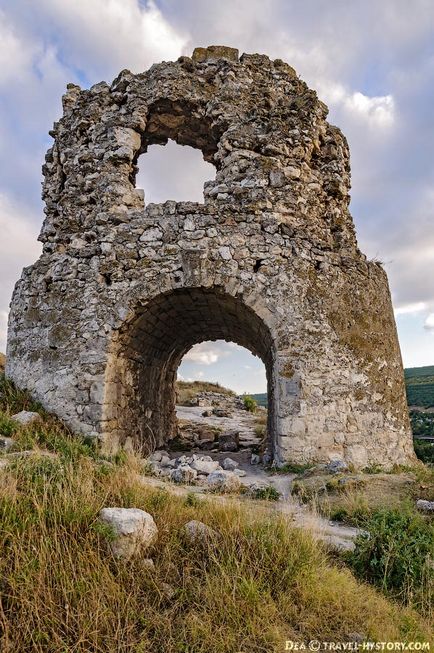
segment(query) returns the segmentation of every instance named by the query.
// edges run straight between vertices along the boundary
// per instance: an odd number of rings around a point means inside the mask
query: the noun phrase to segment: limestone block
[[[152,545],[156,541],[158,534],[158,529],[152,516],[148,513],[142,510],[134,508],[127,508],[111,507],[102,509],[99,514],[100,520],[112,528],[116,536],[114,541],[110,545],[113,553],[115,557],[127,559],[144,551]]]

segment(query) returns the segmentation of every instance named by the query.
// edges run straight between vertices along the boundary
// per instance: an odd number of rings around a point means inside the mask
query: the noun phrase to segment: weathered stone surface
[[[169,476],[171,480],[177,483],[191,483],[195,481],[197,477],[197,471],[187,464],[182,464],[176,468],[171,470]]]
[[[218,533],[212,528],[200,521],[196,520],[191,520],[185,524],[182,530],[185,540],[191,544],[198,544],[207,543],[218,538]]]
[[[37,412],[27,411],[21,411],[10,418],[23,426],[27,426],[41,420],[41,416]]]
[[[219,441],[219,450],[225,452],[234,452],[238,451],[239,447],[239,432],[234,430],[226,431],[220,434],[218,439]]]
[[[238,476],[233,472],[226,471],[222,470],[218,470],[213,472],[209,475],[207,479],[207,483],[210,488],[217,489],[224,492],[232,492],[237,491],[241,488],[241,483]]]
[[[348,466],[344,461],[340,460],[334,460],[329,463],[325,466],[325,471],[329,473],[334,474],[340,473],[348,471]]]
[[[234,471],[239,467],[239,463],[228,457],[223,460],[222,466],[224,470],[229,471]]]
[[[111,526],[116,535],[116,539],[110,545],[113,553],[116,557],[128,559],[146,549],[154,543],[158,534],[158,530],[153,518],[150,514],[140,509],[111,507],[102,509],[99,514],[101,521]]]
[[[417,509],[421,511],[421,512],[434,513],[434,501],[430,501],[421,499],[416,500],[416,505]]]
[[[339,458],[356,468],[378,463],[386,467],[410,462],[414,455],[407,412],[401,360],[386,274],[379,264],[370,261],[359,251],[349,210],[350,171],[348,146],[341,132],[326,121],[327,108],[286,63],[260,55],[238,55],[233,49],[214,46],[196,50],[194,56],[159,64],[138,75],[124,69],[110,86],[102,81],[86,91],[69,84],[63,100],[64,113],[51,132],[54,138],[43,168],[46,218],[40,236],[45,249],[37,263],[25,269],[14,291],[9,320],[6,374],[75,430],[100,438],[108,450],[132,441],[146,451],[163,446],[176,431],[173,383],[180,360],[192,345],[207,339],[233,340],[263,358],[269,385],[269,451],[274,461],[319,462]],[[204,203],[184,202],[145,205],[143,194],[135,185],[137,158],[154,143],[165,144],[168,139],[198,148],[216,168],[216,177],[204,185]]]
[[[13,448],[15,444],[15,440],[13,438],[4,436],[0,436],[0,452],[6,452]]]
[[[199,457],[192,461],[191,466],[194,469],[199,473],[204,474],[209,474],[216,470],[220,468],[219,461],[213,461],[210,457],[206,457],[208,459],[204,459],[205,457]]]

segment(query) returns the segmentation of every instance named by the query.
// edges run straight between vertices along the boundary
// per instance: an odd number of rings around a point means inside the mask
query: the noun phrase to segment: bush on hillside
[[[243,397],[243,401],[244,407],[247,411],[254,413],[255,412],[257,407],[257,403],[251,396],[247,395]]]
[[[374,511],[358,521],[364,532],[357,538],[355,551],[349,555],[349,561],[356,574],[361,578],[379,587],[390,595],[404,602],[418,605],[425,610],[433,608],[434,590],[433,562],[434,558],[434,522],[410,510],[401,509],[386,509]]]

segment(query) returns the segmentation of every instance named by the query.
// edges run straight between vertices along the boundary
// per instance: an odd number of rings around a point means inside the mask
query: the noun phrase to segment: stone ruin
[[[24,270],[14,290],[9,321],[6,374],[75,431],[99,438],[106,451],[128,444],[147,451],[163,446],[176,432],[174,383],[181,358],[197,342],[222,339],[238,343],[261,358],[267,370],[269,451],[276,461],[321,462],[340,459],[359,468],[375,463],[387,468],[414,459],[407,409],[402,366],[386,274],[379,263],[368,261],[358,248],[349,206],[350,171],[348,145],[340,130],[326,122],[327,108],[287,64],[258,54],[238,56],[238,50],[213,45],[172,62],[163,62],[138,75],[124,69],[110,85],[102,81],[85,91],[70,83],[63,98],[63,116],[50,132],[55,141],[45,157],[43,195],[46,216],[40,236],[44,250],[38,262]],[[169,201],[145,206],[143,192],[135,187],[138,157],[153,144],[165,145],[169,139],[199,149],[216,168],[216,179],[205,184],[203,203]]]

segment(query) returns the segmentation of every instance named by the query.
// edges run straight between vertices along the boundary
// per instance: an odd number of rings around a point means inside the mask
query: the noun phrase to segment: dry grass
[[[285,638],[344,638],[356,630],[373,639],[428,638],[428,627],[416,614],[393,605],[372,589],[357,582],[348,571],[331,567],[321,549],[305,534],[289,527],[282,519],[258,520],[235,504],[222,506],[209,501],[192,502],[146,487],[137,475],[133,458],[122,466],[110,466],[80,455],[69,460],[62,453],[55,459],[22,460],[2,476],[0,506],[1,587],[0,622],[3,634],[1,651],[79,652],[138,651],[191,652],[282,651]],[[110,533],[101,527],[96,516],[102,506],[139,507],[152,513],[160,530],[158,542],[150,553],[156,563],[155,571],[149,571],[139,559],[126,563],[114,560],[108,547]],[[223,536],[217,547],[187,548],[180,534],[182,525],[195,517],[216,528]],[[164,596],[162,583],[170,583],[177,592],[171,601]]]
[[[4,354],[0,352],[0,374],[4,372],[5,368],[6,358]]]
[[[53,451],[56,456],[20,459],[0,474],[0,650],[4,653],[201,653],[268,652],[284,650],[284,640],[341,639],[356,631],[373,640],[429,640],[431,626],[418,614],[390,602],[376,590],[355,580],[349,571],[333,566],[326,553],[305,533],[290,527],[283,518],[259,516],[235,503],[221,504],[212,499],[184,498],[150,488],[139,474],[140,461],[134,458],[102,459],[90,444],[70,436],[54,419],[46,417],[42,424],[16,432],[17,448],[39,447]],[[139,557],[127,563],[114,559],[110,552],[111,532],[97,521],[102,506],[139,507],[153,514],[159,529],[158,541],[146,555],[156,562],[152,572]],[[191,519],[200,519],[221,533],[218,544],[189,548],[181,536],[182,526]],[[176,592],[169,600],[163,584],[168,582]],[[18,398],[9,396],[15,407]]]
[[[194,399],[199,392],[214,392],[231,396],[235,396],[235,393],[231,390],[222,386],[218,383],[203,381],[195,381],[191,382],[183,381],[177,381],[176,384],[177,404],[182,405],[190,405],[192,400]]]

